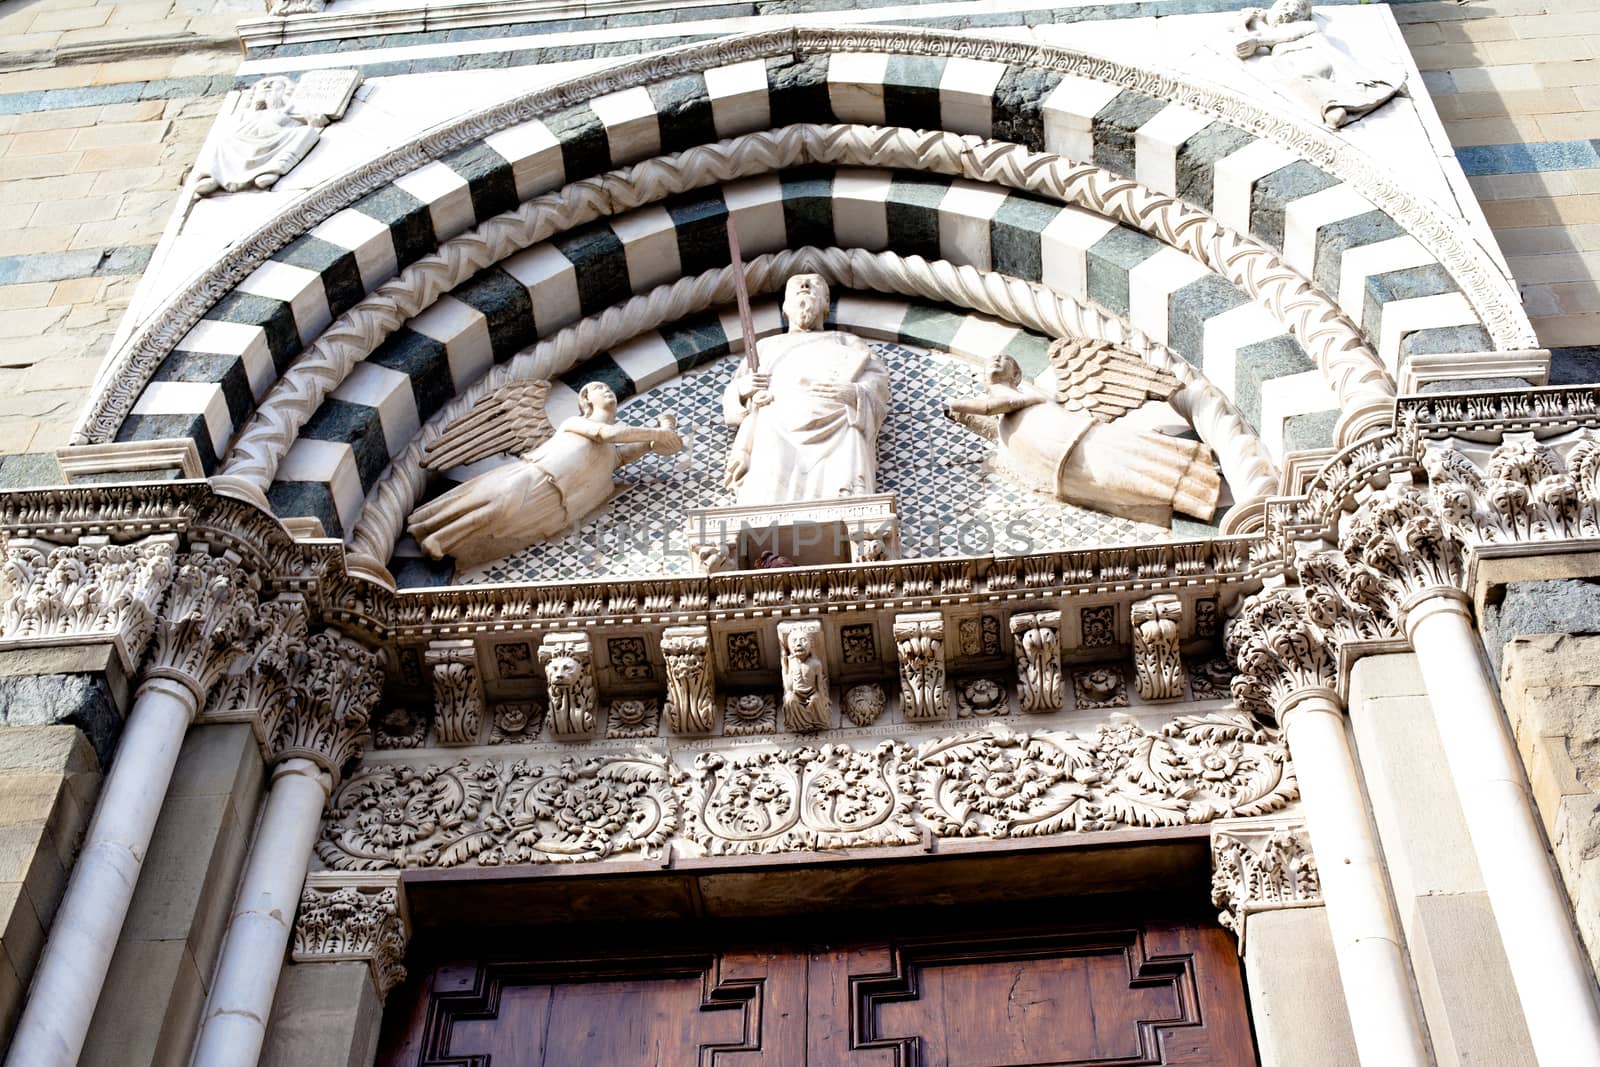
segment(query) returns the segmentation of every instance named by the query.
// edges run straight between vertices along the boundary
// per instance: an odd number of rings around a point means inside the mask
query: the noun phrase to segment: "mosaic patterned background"
[[[879,489],[898,494],[905,557],[972,555],[1058,548],[1147,541],[1215,532],[1212,528],[1184,522],[1173,531],[1077,508],[1017,487],[989,468],[989,443],[941,415],[946,398],[978,392],[976,371],[953,358],[889,342],[872,342],[891,372],[893,406],[879,439]],[[652,424],[660,413],[675,412],[687,450],[674,457],[648,456],[618,472],[619,492],[609,505],[562,541],[547,543],[456,577],[457,582],[524,582],[612,575],[639,576],[692,573],[682,530],[687,509],[732,504],[721,484],[721,471],[733,433],[721,421],[720,393],[739,365],[736,357],[723,359],[673,379],[621,404],[620,419],[633,424]]]

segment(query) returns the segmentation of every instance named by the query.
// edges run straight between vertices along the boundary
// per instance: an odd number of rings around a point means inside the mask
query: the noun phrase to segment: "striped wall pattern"
[[[875,123],[976,134],[1086,160],[1211,211],[1222,221],[1276,248],[1358,320],[1392,370],[1412,351],[1482,350],[1491,346],[1461,292],[1423,246],[1354,190],[1271,143],[1177,105],[1089,79],[971,59],[848,53],[755,60],[617,93],[511,128],[412,172],[334,215],[280,251],[219,302],[165,360],[117,434],[124,441],[191,435],[210,469],[276,378],[317,334],[376,285],[447,240],[541,192],[633,162],[725,137],[803,121]],[[482,319],[478,343],[448,354],[448,374],[384,348],[372,362],[417,363],[417,418],[475,377],[519,335],[502,324],[531,316],[531,340],[629,293],[653,271],[666,280],[671,261],[647,250],[675,248],[682,273],[727,263],[719,218],[743,192],[694,199],[693,195],[552,240],[539,257],[515,256],[527,285],[504,263],[415,320],[409,333],[428,338],[470,310]],[[932,250],[1028,277],[1031,241],[1061,215],[1058,206],[924,176],[845,172],[826,179],[779,175],[769,181],[794,192],[794,208],[769,194],[756,212],[781,210],[789,243],[845,243],[907,251]],[[1108,243],[1094,260],[1105,281],[1088,295],[1188,355],[1214,332],[1258,344],[1280,333],[1256,318],[1235,289],[1186,259],[1182,268],[1149,239],[1100,219]],[[1267,365],[1219,365],[1220,382],[1253,417],[1317,414],[1331,427],[1325,394],[1312,401],[1286,348]],[[1171,283],[1187,270],[1197,289],[1174,310],[1170,301],[1135,300],[1132,280],[1151,274]],[[641,274],[617,274],[632,249]],[[336,433],[331,416],[305,435]],[[814,210],[827,198],[834,232]],[[1058,224],[1063,231],[1093,226],[1080,219]],[[390,444],[407,420],[395,414]],[[826,197],[805,182],[826,181]]]

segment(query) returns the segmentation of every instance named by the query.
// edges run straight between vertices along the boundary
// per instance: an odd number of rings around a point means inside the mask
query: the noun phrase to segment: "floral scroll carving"
[[[435,703],[434,723],[438,742],[442,745],[466,745],[478,742],[483,719],[484,699],[475,646],[471,640],[440,640],[432,643],[426,651],[424,661],[431,674]]]
[[[951,716],[946,692],[944,624],[941,614],[934,612],[897,615],[894,622],[893,631],[898,657],[902,691],[902,716],[909,722],[943,721]]]
[[[1297,822],[1225,823],[1214,824],[1211,841],[1213,867],[1212,902],[1220,909],[1218,921],[1238,937],[1240,954],[1244,949],[1245,920],[1250,912],[1318,903],[1321,899],[1320,877],[1304,826]]]
[[[1185,690],[1185,679],[1179,644],[1179,628],[1182,616],[1181,602],[1174,594],[1159,594],[1135,602],[1131,605],[1130,614],[1133,638],[1133,656],[1136,688],[1143,699],[1154,702],[1181,699]]]
[[[626,853],[656,855],[679,826],[680,801],[671,788],[672,770],[662,756],[637,754],[581,760],[565,759],[554,765],[534,765],[525,761],[463,760],[449,767],[378,766],[366,768],[336,792],[327,809],[318,855],[329,868],[344,870],[589,861]]]
[[[676,734],[701,734],[711,732],[715,714],[714,676],[710,659],[711,641],[708,627],[669,627],[662,633],[661,650],[666,663],[668,682],[666,716],[669,728]]]
[[[1015,651],[1019,700],[1022,711],[1029,713],[1046,713],[1060,710],[1064,697],[1064,690],[1059,648],[1060,610],[1015,614],[1010,619]]]

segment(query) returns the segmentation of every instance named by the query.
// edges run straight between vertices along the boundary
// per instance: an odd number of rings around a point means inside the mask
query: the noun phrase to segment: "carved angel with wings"
[[[359,71],[338,69],[306,73],[297,83],[281,75],[268,76],[255,83],[204,150],[196,165],[195,195],[205,196],[221,191],[236,192],[253,188],[268,189],[305,157],[318,142],[323,128],[343,115],[360,80]]]
[[[1118,419],[1151,400],[1169,400],[1182,385],[1172,375],[1147,365],[1139,356],[1102,341],[1069,338],[1055,342],[1049,350],[1049,366],[1035,381],[1025,382],[1017,362],[1001,353],[989,363],[986,391],[981,396],[951,400],[946,415],[995,442],[1003,469],[1021,484],[1070,503],[1137,520],[1169,526],[1173,510],[1209,522],[1216,508],[1221,481],[1206,444],[1116,425]]]
[[[578,394],[580,413],[553,429],[544,410],[551,383],[544,381],[517,381],[500,388],[447,428],[425,451],[424,466],[437,472],[504,453],[521,453],[518,459],[472,478],[411,512],[409,528],[425,552],[435,559],[451,554],[462,568],[491,561],[564,532],[606,502],[614,491],[612,471],[647,453],[674,454],[684,447],[672,415],[663,415],[655,428],[617,425],[617,395],[603,382],[587,383]]]

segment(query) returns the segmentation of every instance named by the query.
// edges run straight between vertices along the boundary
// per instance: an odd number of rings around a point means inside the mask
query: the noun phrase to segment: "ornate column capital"
[[[263,709],[263,731],[272,760],[280,762],[295,757],[310,759],[329,774],[336,787],[342,767],[361,753],[368,735],[369,717],[381,694],[383,681],[381,653],[373,651],[333,630],[323,630],[308,637],[290,653],[289,662],[292,673],[292,699],[276,702]]]
[[[173,575],[177,538],[162,534],[126,544],[112,544],[105,538],[85,538],[72,545],[58,545],[32,538],[11,538],[6,542],[3,571],[11,593],[0,604],[0,647],[75,643],[98,639],[111,641],[126,672],[133,673],[155,631],[156,610]]]
[[[410,934],[410,920],[399,872],[348,873],[323,871],[309,874],[303,887],[294,925],[291,958],[297,964],[345,961],[366,961],[380,1001],[407,976],[403,961]]]
[[[1247,917],[1255,912],[1321,904],[1320,877],[1304,823],[1299,820],[1226,820],[1213,823],[1210,838],[1213,868],[1211,901],[1220,909],[1218,921],[1238,937],[1240,955],[1244,952]]]
[[[1265,590],[1245,599],[1225,630],[1225,647],[1238,672],[1232,684],[1233,696],[1242,711],[1277,718],[1302,696],[1311,692],[1337,692],[1338,675],[1337,648],[1330,634],[1320,626],[1303,589],[1288,586]]]
[[[177,682],[193,694],[196,711],[205,705],[209,693],[256,633],[258,580],[230,554],[213,555],[202,549],[177,554],[166,596],[155,615],[153,640],[144,669],[144,681],[168,680]]]
[[[1367,500],[1340,532],[1339,547],[1352,570],[1362,572],[1361,582],[1374,598],[1381,596],[1393,617],[1400,620],[1415,599],[1444,592],[1458,596],[1466,582],[1466,560],[1463,541],[1454,527],[1445,522],[1433,496],[1409,485],[1392,484]]]
[[[249,650],[234,660],[229,671],[213,691],[202,713],[202,719],[211,722],[254,722],[259,726],[293,700],[294,658],[303,648],[308,628],[308,611],[302,595],[289,593],[261,603],[257,609],[255,632]]]
[[[1430,480],[1430,494],[1445,524],[1469,547],[1491,544],[1564,540],[1600,536],[1596,478],[1600,473],[1600,443],[1590,431],[1581,431],[1564,451],[1525,434],[1511,434],[1478,462],[1454,442],[1427,445],[1421,458]]]

